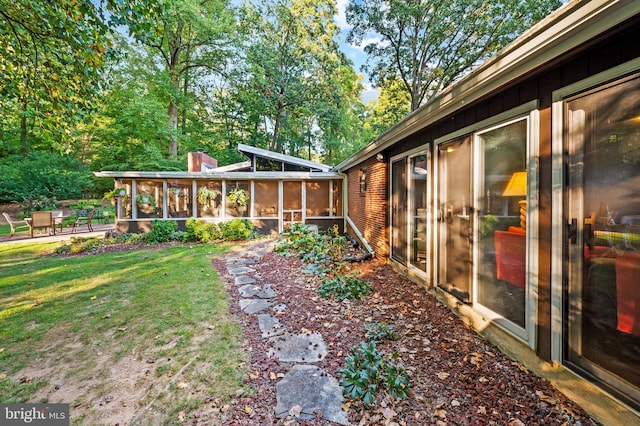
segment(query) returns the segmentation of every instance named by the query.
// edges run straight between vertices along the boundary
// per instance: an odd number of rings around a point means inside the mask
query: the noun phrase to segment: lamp
[[[501,196],[507,197],[512,196],[526,197],[527,191],[527,171],[514,172]],[[526,230],[526,211],[527,213],[526,199],[518,201],[520,208],[520,227]]]
[[[384,155],[382,153],[378,153],[376,156],[377,161],[382,162],[384,161]]]

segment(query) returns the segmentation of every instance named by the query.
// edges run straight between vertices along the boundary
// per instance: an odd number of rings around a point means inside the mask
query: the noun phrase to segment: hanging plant
[[[247,191],[243,189],[239,188],[235,188],[230,191],[228,196],[230,201],[238,206],[245,206],[249,199],[249,195]]]
[[[136,200],[137,204],[141,205],[142,204],[146,204],[155,205],[155,201],[154,197],[148,194],[143,193],[141,194],[137,194],[136,196]]]
[[[211,202],[215,201],[221,195],[220,191],[215,189],[211,189],[207,187],[200,187],[197,192],[197,201],[203,205],[207,205]]]

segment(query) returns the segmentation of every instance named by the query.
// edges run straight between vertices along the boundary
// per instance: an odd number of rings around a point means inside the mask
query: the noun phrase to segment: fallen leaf
[[[247,405],[244,406],[244,411],[247,415],[251,415],[251,414],[253,411],[253,409]]]
[[[486,407],[484,406],[479,406],[477,412],[477,414],[485,415],[487,414]]]
[[[227,412],[230,408],[230,405],[228,404],[220,408],[220,411],[223,413]]]
[[[95,295],[91,297],[91,300],[96,300],[97,297]]]
[[[541,391],[535,391],[536,394],[542,401],[547,402],[554,404],[557,402],[555,399],[543,393],[545,392]]]
[[[186,415],[183,410],[178,413],[178,418],[179,422],[184,422],[186,419]]]
[[[120,328],[119,326],[118,331],[124,332],[122,331],[125,331],[129,328],[125,326],[121,327]]]
[[[352,403],[351,402],[347,402],[342,404],[342,408],[344,411],[348,411]]]
[[[508,425],[509,426],[525,426],[525,424],[521,421],[518,419],[510,419]]]
[[[7,377],[7,376],[6,372],[2,372],[1,374],[0,372],[0,379],[3,379]]]
[[[275,380],[277,379],[277,375],[273,372],[271,372],[270,371],[269,376],[271,380]]]
[[[42,305],[42,302],[41,302],[37,300],[30,306],[34,307]]]
[[[460,402],[454,399],[455,400],[452,400],[450,404],[451,404],[451,406],[455,407],[460,406]]]
[[[445,410],[442,408],[436,408],[435,413],[434,411],[434,416],[438,417],[442,419],[445,419],[447,414],[446,410]]]
[[[250,373],[249,376],[252,380],[255,380],[259,378],[259,373],[254,371],[255,372]]]
[[[179,382],[181,383],[178,383],[176,387],[179,389],[184,389],[188,387],[187,383],[183,382]]]
[[[291,416],[295,417],[299,417],[302,411],[302,407],[298,405],[294,405],[296,406],[291,407],[288,413]]]
[[[450,376],[450,373],[444,372],[438,372],[437,375],[438,378],[442,380],[443,380]]]
[[[389,420],[396,416],[397,414],[393,409],[389,408],[384,408],[382,411],[382,413],[385,418],[385,419]]]
[[[484,383],[488,382],[489,380],[484,377],[480,377],[478,380],[479,382]]]

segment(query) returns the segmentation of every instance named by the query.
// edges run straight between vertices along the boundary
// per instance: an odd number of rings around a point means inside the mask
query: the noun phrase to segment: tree
[[[376,135],[380,134],[390,127],[397,123],[404,117],[410,113],[411,100],[409,94],[405,89],[403,82],[397,78],[393,78],[385,81],[380,88],[380,92],[378,98],[372,105],[368,105],[369,113],[367,120],[367,126]]]
[[[499,50],[525,30],[561,5],[561,0],[540,1],[535,0],[351,0],[347,10],[347,20],[352,26],[347,39],[350,43],[360,44],[372,33],[380,37],[380,41],[366,45],[365,51],[369,56],[365,69],[369,71],[376,83],[381,86],[389,79],[400,78],[411,99],[411,111],[416,110],[423,102],[467,72],[473,67]]]
[[[0,103],[0,134],[4,135],[2,149],[6,155],[18,150],[24,154],[31,150],[38,139],[43,144],[42,149],[54,148],[62,152],[68,152],[73,126],[82,120],[92,109],[94,100],[99,90],[100,69],[113,54],[110,48],[110,29],[102,17],[102,8],[89,0],[0,0]],[[18,142],[11,146],[11,140]]]
[[[178,153],[178,134],[180,111],[182,105],[182,120],[185,125],[187,112],[184,102],[197,78],[210,78],[223,72],[228,57],[229,39],[235,28],[234,20],[225,0],[177,0],[169,2],[149,3],[141,3],[134,0],[120,0],[114,7],[118,24],[126,25],[130,33],[137,41],[150,48],[157,54],[157,59],[163,66],[169,83],[166,88],[168,125],[171,131],[167,139],[167,151],[170,158],[177,159]],[[205,75],[197,75],[201,71]]]

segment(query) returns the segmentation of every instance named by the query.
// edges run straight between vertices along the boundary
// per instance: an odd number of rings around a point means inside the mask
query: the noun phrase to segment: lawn
[[[227,295],[210,263],[212,258],[223,253],[226,247],[218,245],[198,245],[123,251],[112,253],[67,257],[42,255],[53,250],[61,243],[43,244],[0,244],[0,398],[0,402],[70,402],[73,424],[176,423],[207,401],[207,406],[223,405],[241,386],[245,357],[241,349],[241,328],[229,315]]]

